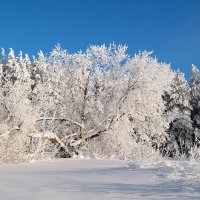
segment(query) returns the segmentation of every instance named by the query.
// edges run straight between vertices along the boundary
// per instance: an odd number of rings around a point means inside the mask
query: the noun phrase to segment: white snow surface
[[[183,177],[175,178],[171,176],[173,169],[169,166],[151,167],[145,168],[135,164],[113,159],[109,160],[69,159],[58,159],[60,160],[38,161],[30,163],[14,164],[0,164],[0,199],[3,200],[89,200],[124,199],[146,199],[151,200],[162,199],[175,199],[179,200],[186,199],[200,199],[200,185],[197,181],[195,184],[191,182]]]

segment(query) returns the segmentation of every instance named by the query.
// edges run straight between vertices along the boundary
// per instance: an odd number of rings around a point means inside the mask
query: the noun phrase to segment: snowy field
[[[161,199],[175,199],[179,200],[184,199],[200,199],[200,183],[193,184],[182,177],[174,178],[170,175],[172,172],[172,167],[164,167],[144,168],[138,165],[128,164],[124,161],[112,160],[98,160],[76,159],[59,159],[61,160],[46,161],[18,164],[4,164],[0,166],[0,188],[1,200],[81,200],[130,199],[146,199],[150,200]]]

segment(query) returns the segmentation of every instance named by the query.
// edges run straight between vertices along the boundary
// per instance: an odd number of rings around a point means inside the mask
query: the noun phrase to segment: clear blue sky
[[[189,75],[190,68],[192,63],[200,67],[200,0],[0,0],[0,46],[3,47],[8,51],[9,46],[13,48],[17,54],[20,49],[25,53],[32,55],[37,53],[41,49],[46,53],[50,52],[56,43],[61,43],[63,48],[71,52],[75,52],[81,49],[84,50],[91,44],[108,44],[112,42],[123,44],[127,44],[129,48],[128,52],[132,55],[140,50],[154,50],[156,57],[161,61],[171,63],[173,68],[177,68]]]

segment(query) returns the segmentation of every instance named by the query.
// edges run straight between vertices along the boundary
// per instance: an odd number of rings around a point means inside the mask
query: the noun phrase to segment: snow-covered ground
[[[39,161],[31,163],[15,164],[4,164],[0,166],[0,199],[3,200],[80,200],[131,199],[146,199],[150,200],[161,199],[175,199],[179,200],[186,199],[200,199],[200,183],[193,184],[183,177],[175,178],[171,175],[173,169],[169,166],[146,168],[141,167],[135,164],[127,164],[126,162],[117,160],[99,160],[77,159],[59,159],[61,160],[45,161]]]

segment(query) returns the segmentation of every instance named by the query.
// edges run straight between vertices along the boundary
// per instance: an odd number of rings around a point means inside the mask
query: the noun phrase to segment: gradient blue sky
[[[108,44],[114,41],[118,44],[127,44],[129,47],[128,53],[132,55],[140,50],[154,50],[154,54],[160,61],[170,63],[174,69],[178,68],[189,76],[190,69],[192,63],[200,67],[200,0],[0,0],[0,46],[5,48],[7,52],[9,47],[13,47],[16,53],[20,50],[31,55],[36,55],[40,49],[46,53],[50,52],[56,43],[61,43],[62,47],[70,52],[75,52],[81,49],[85,50],[88,45],[95,44]]]

